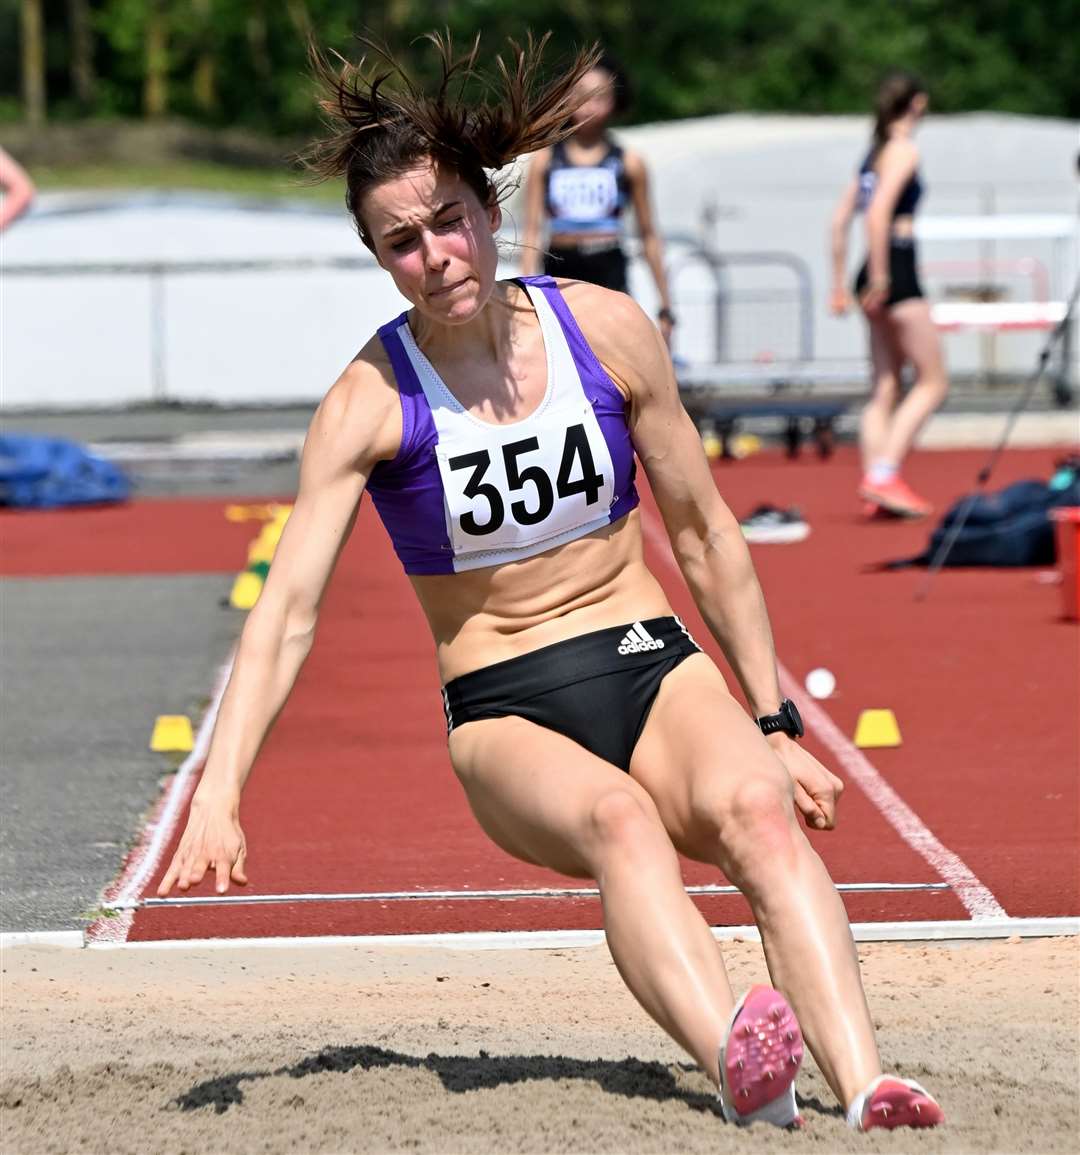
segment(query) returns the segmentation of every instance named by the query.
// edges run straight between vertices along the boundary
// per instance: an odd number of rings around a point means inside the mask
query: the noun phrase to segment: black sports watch
[[[804,725],[795,703],[789,699],[785,699],[776,713],[762,716],[756,719],[758,726],[763,734],[767,735],[778,732],[783,732],[793,738],[803,737],[804,731]]]

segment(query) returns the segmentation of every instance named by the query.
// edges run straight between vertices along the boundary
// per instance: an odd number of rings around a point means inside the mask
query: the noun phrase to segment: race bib
[[[552,206],[557,216],[584,222],[604,219],[614,213],[619,203],[619,192],[615,171],[605,167],[568,167],[557,169],[551,174],[550,195]]]
[[[613,498],[613,468],[608,448],[590,405],[546,414],[542,420],[528,420],[529,436],[522,436],[521,424],[503,427],[486,424],[480,436],[450,438],[450,443],[440,442],[436,452],[445,498],[449,535],[456,556],[516,549],[571,533],[593,522],[605,523]]]

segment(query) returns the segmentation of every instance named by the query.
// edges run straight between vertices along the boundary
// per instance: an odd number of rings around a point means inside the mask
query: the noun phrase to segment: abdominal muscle
[[[417,576],[411,579],[436,641],[440,677],[444,683],[464,674],[588,632],[672,613],[662,588],[645,565],[639,512],[635,510],[615,524],[523,561],[451,575]]]

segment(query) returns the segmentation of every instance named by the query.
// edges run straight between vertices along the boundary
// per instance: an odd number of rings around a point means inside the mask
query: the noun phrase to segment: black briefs
[[[544,271],[547,275],[582,281],[617,291],[627,292],[627,259],[619,243],[613,240],[602,248],[592,249],[587,241],[578,246],[552,246],[544,258]]]
[[[905,300],[923,298],[924,294],[918,278],[916,263],[916,252],[914,242],[908,238],[894,238],[890,241],[889,252],[889,266],[890,284],[889,293],[885,303],[887,307],[897,304]],[[865,261],[857,275],[854,285],[854,292],[857,299],[868,284],[868,267]]]
[[[677,616],[651,619],[588,633],[468,673],[447,683],[442,691],[449,732],[473,721],[516,715],[561,733],[626,772],[663,678],[686,658],[701,651]]]

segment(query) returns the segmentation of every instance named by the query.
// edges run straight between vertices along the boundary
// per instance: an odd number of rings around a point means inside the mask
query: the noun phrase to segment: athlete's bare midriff
[[[586,249],[608,244],[614,246],[621,243],[621,234],[613,231],[590,231],[586,233],[553,233],[549,238],[549,246],[557,248],[582,248]]]
[[[411,580],[435,639],[441,679],[445,682],[469,672],[584,633],[673,612],[661,587],[644,563],[639,511],[635,510],[615,524],[557,548],[519,562],[451,575],[415,576]]]

